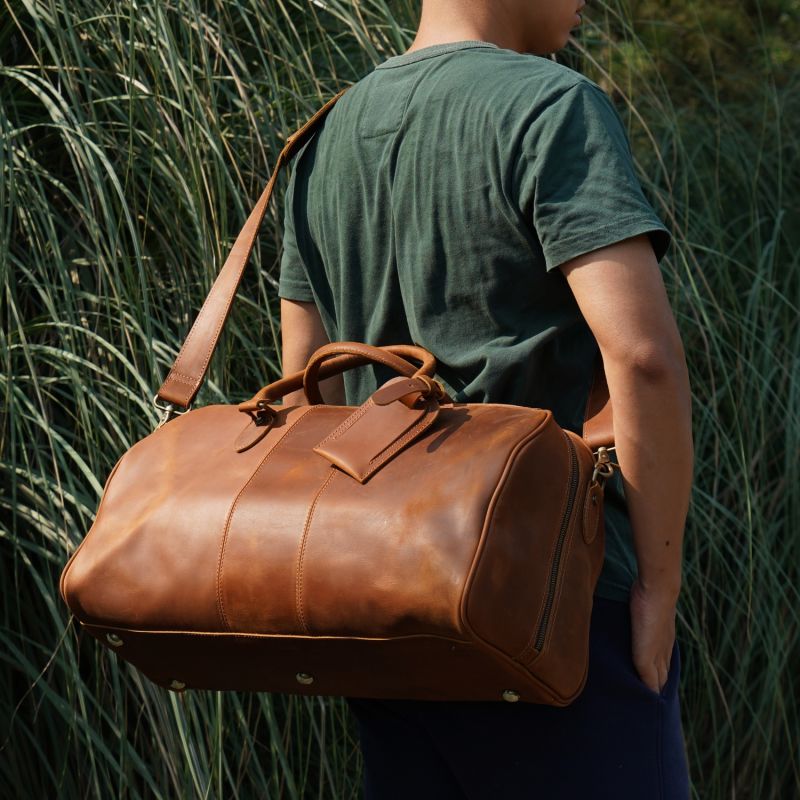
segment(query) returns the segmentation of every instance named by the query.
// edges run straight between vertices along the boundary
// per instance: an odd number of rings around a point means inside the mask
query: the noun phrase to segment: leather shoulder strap
[[[614,443],[613,421],[612,408],[602,358],[598,352],[595,368],[585,411],[582,437],[587,444],[593,451],[602,446],[612,447]]]
[[[280,169],[283,165],[287,164],[317,126],[347,89],[343,89],[331,98],[303,125],[286,139],[286,143],[280,152],[268,183],[238,236],[199,313],[174,363],[156,395],[158,399],[186,409],[195,397],[204,379],[223,327],[226,321],[245,267],[256,239]]]
[[[280,152],[268,183],[238,236],[197,317],[174,363],[157,393],[156,398],[178,407],[189,408],[203,382],[220,335],[229,314],[236,292],[256,239],[280,169],[287,164],[347,89],[347,87],[333,96],[305,123],[294,133],[287,137],[286,143]],[[611,417],[611,406],[601,360],[598,361],[584,419],[583,437],[592,448],[613,444],[613,431]]]

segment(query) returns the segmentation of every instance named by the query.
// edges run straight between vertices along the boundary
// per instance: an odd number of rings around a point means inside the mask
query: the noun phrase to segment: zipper
[[[548,591],[545,602],[534,645],[536,651],[541,652],[550,618],[556,590],[560,562],[578,487],[578,461],[574,443],[564,431],[570,455],[569,491],[565,510],[562,519],[549,577]]]

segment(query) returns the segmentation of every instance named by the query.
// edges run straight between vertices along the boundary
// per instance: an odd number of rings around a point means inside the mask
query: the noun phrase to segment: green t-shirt
[[[317,303],[329,340],[356,340],[376,345],[416,342],[437,356],[437,375],[456,402],[491,402],[551,408],[559,425],[579,433],[598,347],[561,271],[555,268],[578,255],[647,232],[660,261],[671,238],[644,195],[633,164],[626,132],[607,95],[591,80],[550,60],[474,40],[435,45],[386,59],[347,91],[295,158],[287,191],[279,296]],[[626,600],[636,568],[621,481],[617,475],[606,490],[606,560],[596,594]],[[358,406],[393,373],[380,365],[345,372],[346,403]]]

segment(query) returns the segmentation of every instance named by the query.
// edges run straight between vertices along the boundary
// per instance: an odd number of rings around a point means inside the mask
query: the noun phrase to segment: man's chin
[[[571,38],[571,34],[569,33],[556,41],[538,44],[532,47],[527,51],[531,54],[539,56],[549,56],[564,48]]]

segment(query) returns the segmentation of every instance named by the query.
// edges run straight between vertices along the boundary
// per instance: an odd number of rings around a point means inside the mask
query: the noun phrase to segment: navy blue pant
[[[589,672],[584,692],[565,709],[535,704],[492,702],[446,702],[348,699],[358,723],[364,766],[365,800],[506,800],[686,800],[689,796],[689,783],[678,696],[681,657],[676,643],[672,656],[668,680],[660,694],[647,688],[636,673],[631,656],[631,630],[628,603],[596,598],[592,612]]]

